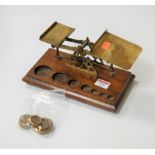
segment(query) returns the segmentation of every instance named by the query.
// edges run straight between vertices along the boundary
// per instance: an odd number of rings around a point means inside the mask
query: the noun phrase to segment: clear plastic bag
[[[65,114],[67,110],[69,105],[68,102],[69,99],[65,97],[65,90],[61,89],[46,90],[35,88],[33,90],[31,89],[28,90],[28,94],[26,94],[25,102],[23,103],[22,114],[39,115],[37,116],[48,118],[52,120],[54,124],[54,128],[58,126],[60,121],[63,119]]]

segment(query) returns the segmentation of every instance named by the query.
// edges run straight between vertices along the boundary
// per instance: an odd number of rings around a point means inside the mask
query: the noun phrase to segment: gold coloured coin
[[[31,116],[30,120],[30,124],[34,127],[40,126],[39,125],[41,122],[42,121],[41,117],[37,116],[39,115],[34,115],[32,116]]]
[[[50,132],[53,126],[53,122],[49,119],[43,118],[41,123],[40,124],[40,125],[35,128],[35,131],[41,134],[46,134]]]
[[[31,115],[25,114],[21,116],[19,120],[19,125],[23,128],[27,129],[30,128],[29,119],[30,121]]]
[[[44,130],[46,130],[49,126],[49,121],[46,119],[42,119],[42,120],[39,126],[36,127],[36,129],[38,132]]]
[[[52,120],[48,119],[49,123],[49,127],[41,134],[47,134],[51,132],[53,128],[53,124]]]

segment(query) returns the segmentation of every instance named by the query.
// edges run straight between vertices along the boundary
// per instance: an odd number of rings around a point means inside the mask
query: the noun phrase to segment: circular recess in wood
[[[81,88],[84,92],[90,92],[91,91],[91,87],[87,85],[82,85]]]
[[[69,86],[73,88],[75,88],[79,86],[80,84],[80,82],[76,80],[70,80],[68,83]]]
[[[53,80],[59,83],[64,83],[68,81],[68,77],[67,76],[65,73],[55,73],[52,78],[53,78]]]
[[[90,92],[94,95],[99,95],[100,93],[98,90],[94,89]]]
[[[100,96],[104,98],[107,98],[109,96],[107,94],[103,93],[101,93]]]
[[[46,66],[39,66],[35,68],[34,73],[39,76],[43,77],[47,77],[52,75],[52,69],[50,67]]]

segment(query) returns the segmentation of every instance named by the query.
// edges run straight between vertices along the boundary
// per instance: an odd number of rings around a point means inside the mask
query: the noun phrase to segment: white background
[[[155,73],[154,69],[155,63],[154,39],[155,33],[155,7],[151,6],[0,6],[0,67],[1,71],[0,82],[0,120],[1,124],[0,129],[0,147],[11,148],[155,148],[155,95],[154,91],[155,83]],[[111,32],[138,44],[143,47],[143,51],[131,70],[137,76],[131,88],[126,95],[121,107],[119,113],[115,114],[98,109],[73,100],[62,100],[66,103],[60,109],[61,103],[57,102],[59,108],[54,115],[55,130],[52,134],[44,136],[39,135],[31,131],[21,129],[18,125],[18,120],[21,114],[28,111],[29,107],[32,110],[30,98],[32,94],[42,91],[37,88],[29,86],[21,81],[22,78],[33,65],[50,46],[38,40],[40,35],[54,20],[76,28],[72,36],[74,38],[85,39],[87,35],[94,42],[107,27]],[[52,101],[58,101],[54,97]]]

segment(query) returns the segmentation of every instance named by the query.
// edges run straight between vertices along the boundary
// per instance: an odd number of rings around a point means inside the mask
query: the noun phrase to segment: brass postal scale
[[[95,43],[91,42],[88,37],[84,40],[80,40],[69,37],[75,29],[57,22],[55,22],[40,36],[40,40],[50,44],[51,48],[47,50],[47,51],[39,60],[30,70],[22,80],[29,84],[40,87],[46,89],[53,89],[58,88],[65,89],[65,94],[66,96],[86,103],[109,111],[115,112],[125,93],[129,86],[132,82],[135,77],[132,73],[126,70],[130,69],[142,50],[143,49],[139,46],[123,39],[106,31],[103,33]],[[71,42],[78,45],[74,46],[65,45],[65,42]],[[59,49],[66,49],[72,51],[70,54],[68,52],[64,52]],[[120,68],[114,67],[114,65],[119,67]]]

